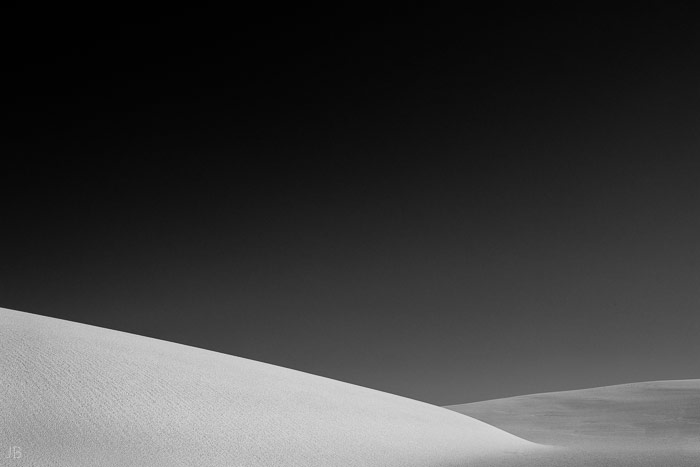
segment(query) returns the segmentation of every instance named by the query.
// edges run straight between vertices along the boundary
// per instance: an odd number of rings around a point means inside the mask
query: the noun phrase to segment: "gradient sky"
[[[328,17],[320,25],[300,16],[261,22],[185,10],[138,18],[126,14],[60,22],[50,13],[18,12],[4,42],[12,43],[5,64],[7,110],[0,190],[0,306],[164,339],[284,366],[442,405],[524,394],[647,380],[696,378],[700,341],[700,52],[697,29],[682,11],[641,17],[542,13],[476,14],[449,23],[429,15],[423,21],[365,26]]]

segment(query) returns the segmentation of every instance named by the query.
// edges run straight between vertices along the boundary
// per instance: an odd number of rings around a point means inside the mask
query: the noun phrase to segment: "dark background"
[[[413,18],[370,18],[361,12],[227,12],[210,10],[90,11],[19,9],[7,15],[3,36],[3,126],[0,221],[0,306],[155,337],[271,363],[443,405],[521,394],[645,380],[696,378],[700,341],[700,46],[691,11],[607,12],[517,11],[421,12]]]

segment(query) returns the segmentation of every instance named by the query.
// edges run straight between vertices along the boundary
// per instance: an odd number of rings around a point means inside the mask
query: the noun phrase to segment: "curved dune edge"
[[[0,308],[0,447],[21,446],[24,465],[78,466],[306,466],[413,466],[464,465],[469,462],[502,459],[547,449],[472,418],[440,407],[374,390],[263,363],[151,338]]]

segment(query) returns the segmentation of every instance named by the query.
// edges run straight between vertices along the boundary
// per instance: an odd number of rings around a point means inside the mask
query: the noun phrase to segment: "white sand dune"
[[[661,467],[700,466],[700,380],[679,380],[636,383],[580,390],[537,394],[452,406],[448,408],[478,419],[533,442],[557,446],[561,448],[526,456],[521,462],[503,461],[498,466],[608,466]]]
[[[546,393],[507,398],[447,407],[481,420],[524,438],[539,443],[575,447],[604,447],[612,445],[619,447],[659,447],[679,449],[688,448],[700,449],[700,380],[678,380],[635,383],[580,390]]]
[[[433,466],[490,465],[546,449],[457,412],[366,388],[245,359],[135,335],[0,308],[0,459],[9,465],[60,466],[234,467],[279,466]],[[21,447],[21,459],[2,459],[11,445]]]
[[[80,467],[85,466],[253,466],[388,466],[551,467],[645,467],[657,466],[696,467],[700,465],[700,380],[652,382],[509,398],[442,408],[389,394],[263,363],[135,335],[0,308],[0,465]],[[20,452],[20,458],[5,457]]]

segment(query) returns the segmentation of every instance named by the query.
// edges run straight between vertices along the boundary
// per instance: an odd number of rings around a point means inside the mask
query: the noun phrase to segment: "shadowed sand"
[[[687,449],[700,448],[700,380],[679,380],[636,383],[589,389],[528,395],[453,406],[449,408],[499,427],[520,437],[539,443],[573,447],[600,447],[611,446],[632,448],[653,446],[660,448]]]
[[[135,335],[0,308],[0,454],[9,446],[21,446],[22,458],[7,460],[15,465],[48,466],[168,466],[305,466],[432,466],[491,465],[499,459],[517,459],[526,453],[548,450],[481,422],[453,411],[390,394],[263,363]]]
[[[527,456],[527,460],[519,463],[504,462],[498,465],[625,466],[700,466],[700,380],[679,380],[636,383],[590,389],[529,395],[452,406],[448,408],[481,420],[528,440],[562,448],[544,453]]]

